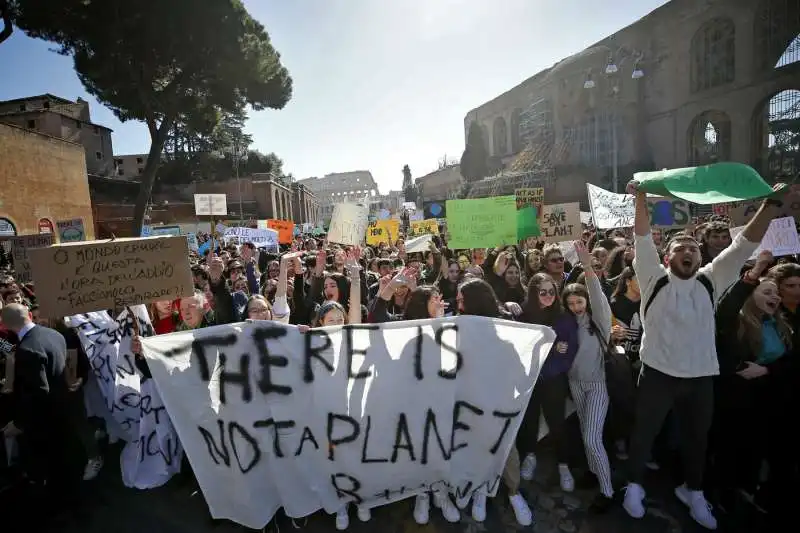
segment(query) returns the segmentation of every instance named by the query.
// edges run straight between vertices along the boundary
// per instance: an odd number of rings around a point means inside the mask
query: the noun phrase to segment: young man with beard
[[[665,267],[661,262],[651,234],[650,220],[645,193],[639,191],[637,182],[630,182],[628,192],[636,195],[634,268],[640,286],[642,319],[644,330],[640,348],[641,367],[629,455],[629,480],[623,506],[630,517],[641,518],[645,515],[642,481],[654,441],[668,413],[673,409],[679,425],[685,484],[675,488],[675,496],[689,508],[691,517],[705,528],[716,529],[717,522],[702,491],[708,433],[713,415],[713,376],[720,374],[715,343],[715,308],[719,299],[738,278],[742,266],[758,247],[781,203],[768,199],[739,236],[709,264],[701,267],[702,258],[699,242],[690,234],[679,234],[672,237],[665,247]]]

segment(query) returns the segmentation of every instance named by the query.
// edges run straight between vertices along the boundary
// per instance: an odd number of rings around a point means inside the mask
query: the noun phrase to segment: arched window
[[[755,17],[754,38],[756,67],[763,71],[775,68],[781,68],[800,61],[800,3],[796,0],[762,0]]]
[[[523,148],[521,140],[521,131],[520,133],[522,109],[520,107],[513,110],[511,117],[511,149],[512,153],[516,154]]]
[[[756,166],[764,176],[783,181],[798,175],[800,168],[800,90],[784,90],[771,97],[766,104],[760,107],[756,112],[754,137],[758,143],[756,156],[757,160]]]
[[[493,146],[493,151],[492,155],[499,156],[501,157],[506,155],[508,151],[508,130],[506,122],[503,117],[498,117],[494,120],[492,136]]]
[[[490,151],[490,140],[489,131],[486,125],[481,125],[481,130],[483,139],[487,155]]]
[[[729,18],[716,18],[706,23],[698,30],[693,38],[691,46],[691,88],[692,92],[702,91],[734,81],[735,77],[735,25]]]
[[[728,116],[725,112],[709,110],[699,115],[691,122],[688,134],[687,164],[691,166],[699,166],[716,162],[729,160],[731,151],[731,124]]]

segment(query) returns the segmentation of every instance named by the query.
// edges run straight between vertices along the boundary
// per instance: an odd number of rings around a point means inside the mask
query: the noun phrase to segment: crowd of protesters
[[[776,524],[786,516],[799,481],[798,454],[791,419],[800,406],[799,338],[800,268],[794,257],[774,258],[766,251],[751,259],[780,201],[768,200],[742,233],[732,240],[728,221],[713,215],[679,231],[651,229],[643,195],[638,194],[635,228],[601,231],[586,225],[580,240],[566,245],[530,238],[514,246],[464,250],[448,248],[446,228],[433,236],[425,252],[407,252],[403,238],[376,246],[347,246],[300,234],[278,254],[264,252],[252,244],[226,245],[217,241],[209,254],[189,256],[196,292],[190,297],[150,304],[151,321],[157,335],[247,320],[271,320],[306,328],[471,315],[501,318],[552,327],[558,336],[539,377],[502,477],[505,495],[520,525],[532,524],[535,513],[519,489],[521,481],[534,479],[544,441],[553,451],[554,480],[565,493],[576,489],[574,458],[565,452],[574,444],[582,448],[598,489],[589,511],[603,513],[613,505],[616,495],[630,517],[644,517],[644,472],[671,467],[683,482],[674,492],[696,522],[708,529],[716,529],[718,516],[746,504]],[[104,465],[98,445],[105,433],[83,410],[83,385],[94,377],[77,336],[59,320],[39,318],[35,285],[16,282],[9,255],[1,256],[0,295],[3,309],[0,327],[0,411],[7,490],[26,490],[52,499],[43,511],[58,518],[78,507],[76,484],[92,482]],[[447,492],[415,496],[412,515],[420,525],[429,522],[432,503],[448,522],[457,522],[465,511],[477,522],[486,519],[487,495],[476,491],[468,510],[458,508]],[[35,346],[42,343],[78,352],[76,369]],[[567,429],[570,406],[574,406],[580,429],[579,443]],[[347,505],[335,514],[336,529],[344,530],[350,525]],[[548,425],[547,439],[540,441],[540,418]],[[370,509],[355,509],[361,521],[370,520]],[[137,356],[138,369],[148,375],[146,360]],[[32,336],[36,328],[61,334]],[[577,254],[573,265],[565,259],[565,251]],[[134,353],[141,351],[138,337],[133,344]]]

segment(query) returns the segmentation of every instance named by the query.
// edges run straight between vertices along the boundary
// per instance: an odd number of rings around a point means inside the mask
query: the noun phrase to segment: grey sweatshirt
[[[587,276],[586,281],[592,312],[591,318],[587,313],[577,317],[578,325],[578,351],[568,375],[570,380],[586,382],[605,382],[605,377],[603,355],[603,345],[589,326],[592,319],[604,336],[605,344],[609,343],[612,324],[612,313],[597,276]]]

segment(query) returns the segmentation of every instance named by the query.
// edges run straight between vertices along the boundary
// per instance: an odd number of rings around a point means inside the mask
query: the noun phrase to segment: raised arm
[[[649,210],[647,204],[646,193],[638,190],[638,183],[633,181],[628,184],[627,192],[634,195],[635,212],[634,221],[634,238],[635,256],[633,262],[633,266],[636,272],[638,281],[644,290],[665,274],[661,264],[657,249],[652,238]]]
[[[596,273],[593,268],[588,268],[584,272],[592,313],[592,319],[599,328],[605,337],[605,342],[608,343],[612,326],[612,312],[609,304]],[[582,265],[591,265],[591,256],[585,244],[581,241],[575,241],[574,246]]]
[[[362,321],[361,296],[361,267],[360,265],[361,251],[360,247],[355,247],[347,252],[346,263],[345,264],[350,283],[349,307],[348,312],[348,324],[360,324]]]

